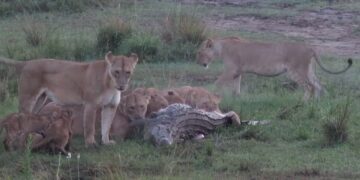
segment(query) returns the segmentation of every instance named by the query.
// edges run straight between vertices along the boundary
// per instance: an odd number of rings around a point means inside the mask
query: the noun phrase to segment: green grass
[[[282,84],[289,81],[285,76],[274,78],[260,77],[253,75],[247,75],[243,78],[240,97],[234,97],[226,92],[220,105],[222,110],[227,111],[232,110],[238,113],[243,120],[271,120],[271,124],[254,127],[225,127],[219,129],[202,142],[188,142],[165,148],[158,148],[140,139],[127,140],[110,147],[102,146],[98,149],[85,149],[82,137],[74,137],[72,158],[68,160],[62,157],[60,166],[58,165],[59,157],[45,154],[17,152],[7,153],[0,145],[0,179],[25,179],[29,177],[36,179],[55,179],[58,168],[60,177],[64,179],[77,179],[78,173],[85,179],[95,178],[100,179],[280,179],[293,178],[306,179],[310,178],[323,179],[360,178],[360,125],[359,98],[360,70],[359,59],[355,59],[353,67],[346,73],[339,75],[329,75],[317,68],[317,74],[327,92],[320,100],[312,100],[307,103],[302,103],[303,90],[299,88],[292,91]],[[139,33],[157,34],[162,26],[157,26],[165,16],[177,12],[194,13],[201,18],[221,13],[231,16],[240,14],[264,18],[273,17],[280,18],[296,16],[299,10],[315,10],[326,6],[326,2],[309,0],[297,1],[278,0],[259,4],[254,7],[223,7],[182,5],[168,1],[162,2],[146,0],[135,5],[129,1],[121,0],[119,6],[85,9],[80,13],[65,13],[61,11],[26,14],[17,14],[0,18],[0,46],[0,55],[22,60],[45,56],[56,57],[60,56],[78,60],[89,60],[103,57],[94,50],[99,26],[110,17],[121,17],[134,23],[135,36]],[[207,71],[186,57],[178,54],[170,58],[165,58],[159,63],[144,63],[137,65],[131,84],[132,87],[150,87],[165,88],[185,85],[202,86],[211,90],[215,88],[213,83],[222,70],[221,62],[213,63]],[[347,98],[351,98],[350,115],[348,122],[348,139],[344,143],[327,146],[323,131],[323,124],[329,120],[335,107],[345,104]],[[27,44],[22,28],[30,17],[51,28],[52,33],[43,44],[33,47]],[[217,35],[240,35],[250,39],[262,41],[302,41],[302,39],[290,39],[278,33],[257,33],[246,31],[217,31],[212,32]],[[0,105],[0,118],[17,110],[18,102],[13,86],[10,95]],[[345,62],[330,56],[324,56],[321,62],[331,69],[340,69],[345,66]],[[294,9],[278,10],[276,3],[295,3]],[[335,8],[343,8],[350,11],[359,5],[356,1],[353,8],[345,4],[334,5]],[[169,47],[165,46],[158,49],[160,54],[168,48],[180,49],[185,47]],[[133,39],[140,43],[126,42],[129,44],[142,45],[142,39]],[[173,62],[182,58],[187,61]],[[79,165],[76,155],[80,154]]]

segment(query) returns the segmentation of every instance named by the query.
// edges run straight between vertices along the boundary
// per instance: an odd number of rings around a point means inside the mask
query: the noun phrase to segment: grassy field
[[[85,149],[82,137],[74,137],[72,157],[68,158],[28,152],[5,152],[1,144],[0,149],[0,179],[76,179],[136,179],[354,179],[360,179],[360,100],[360,68],[359,59],[354,59],[354,66],[342,75],[329,75],[317,68],[317,74],[327,92],[321,99],[302,103],[303,90],[291,85],[285,76],[270,78],[248,75],[242,79],[242,95],[236,98],[225,92],[220,108],[225,111],[233,110],[238,113],[243,120],[272,120],[270,125],[236,128],[231,126],[222,128],[201,142],[188,142],[165,148],[158,148],[138,138],[126,140],[110,147],[101,146],[97,149]],[[84,61],[103,57],[100,50],[96,50],[97,35],[105,21],[117,16],[131,23],[134,30],[131,36],[148,38],[142,50],[147,61],[138,65],[131,81],[131,87],[151,87],[164,88],[185,85],[203,86],[211,90],[214,88],[213,83],[222,70],[221,62],[213,63],[207,71],[194,63],[192,49],[196,44],[179,41],[168,44],[163,43],[160,25],[166,15],[177,13],[187,13],[203,19],[220,12],[230,15],[239,13],[239,8],[181,4],[170,1],[148,1],[116,1],[100,7],[88,5],[70,12],[59,9],[49,12],[38,11],[21,13],[15,12],[0,17],[0,48],[0,55],[21,60],[43,57],[63,58]],[[283,11],[276,9],[274,3],[283,3],[285,0],[277,0],[270,3],[265,3],[256,8],[249,6],[240,7],[241,13],[252,16],[275,17],[296,16],[299,11],[306,9],[315,11],[328,5],[322,1],[303,0],[291,10]],[[16,82],[13,75],[0,66],[1,86],[7,88],[0,88],[0,117],[17,110]],[[296,38],[289,38],[279,34],[262,34],[245,31],[227,31],[211,30],[209,34],[232,35],[240,35],[255,40],[302,41]],[[40,45],[32,45],[27,42],[24,28],[35,23],[40,24],[40,33],[46,32]],[[345,130],[337,129],[348,137],[345,142],[328,141],[331,135],[326,130],[330,123],[345,120]],[[322,62],[331,69],[340,69],[345,66],[345,62],[334,56],[328,55],[322,57]],[[114,51],[118,53],[127,53],[133,46],[129,38]],[[349,11],[357,11],[360,5],[357,1],[352,6],[345,4],[337,4],[334,8]],[[154,46],[158,47],[154,55],[143,49]],[[292,4],[298,1],[285,1]],[[177,52],[176,56],[170,55]]]

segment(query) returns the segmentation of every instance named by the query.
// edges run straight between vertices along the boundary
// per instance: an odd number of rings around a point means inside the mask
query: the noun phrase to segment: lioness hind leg
[[[99,106],[88,104],[86,104],[84,108],[84,117],[83,121],[84,133],[85,143],[86,147],[91,146],[96,146],[97,144],[95,138],[95,129],[96,111],[98,107]]]
[[[33,79],[32,78],[30,82],[23,82],[29,80],[27,79],[22,79],[24,78],[20,79],[19,90],[19,108],[20,112],[29,113],[33,113],[34,108],[38,99],[41,95],[42,94],[41,89],[41,83],[37,80]],[[31,85],[28,84],[31,83]]]
[[[318,97],[322,94],[323,90],[322,86],[321,86],[320,82],[315,74],[313,70],[313,68],[311,65],[309,68],[308,75],[308,79],[309,81],[315,89],[314,92],[315,90],[315,97]]]

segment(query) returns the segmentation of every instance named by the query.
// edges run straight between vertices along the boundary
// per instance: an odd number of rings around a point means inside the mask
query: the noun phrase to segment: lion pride
[[[0,58],[0,63],[15,66],[18,71],[21,72],[19,83],[19,100],[20,112],[29,113],[37,113],[42,106],[47,98],[54,102],[64,105],[84,105],[84,117],[83,122],[85,126],[84,130],[85,142],[86,146],[92,145],[96,145],[95,136],[95,120],[96,110],[102,108],[101,117],[101,131],[103,144],[113,144],[116,142],[109,139],[109,131],[121,97],[121,92],[127,89],[128,83],[131,76],[138,61],[138,57],[135,53],[128,56],[116,56],[109,52],[105,56],[105,60],[102,60],[84,63],[50,59],[41,59],[22,62],[9,60],[5,58]]]
[[[243,41],[239,38],[225,38],[221,39],[208,39],[203,42],[197,53],[197,63],[207,68],[210,63],[216,58],[220,58],[224,63],[224,70],[215,83],[219,88],[229,80],[234,81],[234,94],[240,94],[240,83],[242,76],[246,73],[251,73],[259,75],[273,77],[285,73],[293,80],[304,88],[305,92],[304,96],[304,100],[308,99],[312,96],[319,97],[322,87],[315,74],[313,65],[315,61],[326,73],[337,74],[342,73],[348,70],[352,64],[352,60],[348,58],[348,65],[345,69],[335,72],[328,70],[321,64],[318,56],[313,49],[306,45],[295,43],[276,43],[254,42]]]

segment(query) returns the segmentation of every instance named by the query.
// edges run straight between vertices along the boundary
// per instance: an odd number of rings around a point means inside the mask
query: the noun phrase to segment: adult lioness
[[[138,61],[138,56],[132,53],[129,57],[123,56],[114,56],[109,51],[105,56],[105,60],[86,63],[82,63],[58,60],[44,59],[34,60],[23,62],[11,61],[1,58],[0,63],[8,64],[15,66],[21,73],[19,84],[19,99],[20,111],[28,113],[32,112],[36,112],[43,103],[44,97],[48,97],[54,102],[65,105],[84,105],[84,133],[86,146],[96,144],[95,137],[95,119],[96,109],[101,108],[102,112],[101,132],[103,144],[112,144],[116,142],[109,140],[109,132],[121,95],[120,91],[126,90],[131,75]]]
[[[348,66],[344,69],[337,72],[333,72],[326,69],[320,64],[319,58],[313,49],[303,44],[287,43],[272,43],[250,42],[245,42],[235,38],[226,38],[222,39],[208,39],[203,42],[197,53],[197,63],[203,65],[206,69],[214,58],[218,57],[222,59],[224,63],[225,69],[215,83],[219,87],[229,80],[235,80],[234,85],[234,94],[240,94],[240,84],[241,78],[244,73],[252,73],[265,76],[276,76],[286,72],[292,80],[304,87],[305,91],[304,100],[308,99],[312,95],[318,96],[322,89],[322,88],[314,72],[313,65],[313,58],[317,62],[322,69],[327,72],[333,74],[338,74],[344,72],[349,69],[352,64],[352,60],[348,58]]]

